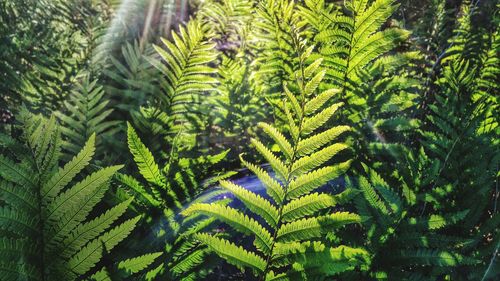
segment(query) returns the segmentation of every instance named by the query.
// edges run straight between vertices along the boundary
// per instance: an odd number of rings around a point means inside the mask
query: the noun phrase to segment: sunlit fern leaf
[[[289,222],[299,218],[314,214],[318,211],[327,208],[332,207],[336,204],[334,197],[328,194],[311,193],[311,194],[303,196],[297,199],[291,201],[283,207],[283,222]]]
[[[218,204],[194,204],[184,212],[185,215],[189,215],[193,212],[199,212],[216,218],[228,224],[244,234],[256,236],[256,238],[254,242],[255,246],[264,253],[270,253],[272,243],[271,240],[271,236],[267,230],[255,220],[239,212],[236,209]]]
[[[156,164],[152,154],[139,138],[133,127],[132,127],[130,123],[127,124],[128,128],[127,131],[129,148],[132,154],[142,176],[149,182],[160,187],[164,187],[165,184],[159,168],[158,164]]]
[[[270,1],[262,1],[258,5],[254,21],[254,27],[251,37],[255,43],[254,47],[257,51],[257,57],[253,63],[253,71],[250,79],[255,82],[258,92],[270,96],[281,90],[282,82],[293,79],[292,75],[296,67],[296,61],[294,61],[293,46],[293,40],[291,34],[291,29],[297,23],[297,18],[294,14],[295,3],[293,1],[279,0],[272,0]]]
[[[118,264],[118,268],[124,271],[129,274],[132,274],[137,273],[146,268],[152,263],[159,257],[163,254],[160,252],[156,252],[158,253],[152,253],[132,258],[122,261]]]
[[[361,218],[358,215],[345,212],[337,212],[329,215],[314,217],[292,221],[292,222],[285,224],[279,229],[276,240],[286,242],[302,240],[321,237],[323,235],[328,231],[331,231],[344,225],[358,222],[361,222]]]
[[[272,227],[276,227],[276,223],[275,218],[278,217],[278,210],[268,201],[255,193],[251,192],[246,189],[231,182],[227,181],[220,181],[220,185],[225,189],[229,191],[235,195],[238,199],[244,203],[246,207],[250,209],[251,211],[265,219]]]
[[[322,272],[327,272],[332,275],[348,270],[354,269],[356,265],[362,265],[369,262],[368,252],[362,249],[343,246],[332,248],[327,247],[320,242],[304,242],[302,243],[282,243],[276,246],[279,250],[277,255],[275,257],[277,263],[286,264],[297,262],[308,265],[307,269],[303,272],[306,276],[313,275],[315,271]],[[320,270],[314,269],[320,267],[327,267]],[[357,264],[352,262],[357,260]]]
[[[238,267],[244,268],[245,267],[249,267],[254,270],[260,272],[264,271],[266,266],[266,262],[261,258],[255,254],[251,252],[246,251],[243,247],[239,246],[239,247],[232,243],[224,239],[218,238],[205,233],[195,233],[195,238],[203,242],[209,246],[212,250],[216,252],[221,256],[225,258],[228,262]]]
[[[300,88],[295,93],[284,84],[284,110],[290,105],[294,112],[287,112],[288,123],[286,129],[263,123],[258,124],[280,149],[278,154],[274,152],[260,140],[256,138],[251,140],[256,149],[269,163],[272,171],[268,171],[242,159],[242,163],[257,175],[264,185],[271,201],[255,192],[227,181],[221,181],[220,185],[231,192],[251,213],[251,217],[239,209],[213,204],[193,204],[183,211],[183,215],[190,216],[203,214],[223,222],[236,232],[253,238],[255,250],[248,249],[233,243],[235,237],[231,234],[228,241],[205,233],[196,233],[192,236],[229,263],[242,269],[246,267],[253,269],[254,273],[264,279],[291,279],[310,274],[324,277],[334,275],[345,270],[350,270],[370,260],[367,256],[359,263],[350,258],[333,266],[319,265],[316,260],[308,264],[307,259],[292,258],[286,263],[275,262],[274,258],[278,253],[280,243],[319,243],[323,236],[347,225],[362,222],[359,215],[347,212],[328,212],[338,201],[343,203],[349,199],[351,193],[335,195],[325,192],[314,192],[324,184],[342,175],[348,168],[351,161],[325,167],[325,163],[330,160],[340,151],[346,149],[347,145],[341,143],[330,144],[336,137],[349,128],[337,127],[328,133],[326,140],[314,137],[322,133],[322,125],[331,118],[335,111],[341,104],[335,104],[334,108],[326,107],[325,112],[322,105],[316,105],[309,115],[319,111],[320,118],[306,116],[304,109],[305,104],[316,97],[324,72],[319,68],[320,64],[316,63],[307,70],[308,78],[300,75],[295,82]],[[304,66],[312,49],[301,42],[294,46],[298,54],[300,65]],[[301,140],[308,137],[309,150],[301,149],[303,154],[311,154],[300,157],[298,151]],[[335,250],[323,248],[322,257],[333,257]],[[289,124],[308,124],[305,126],[295,126]],[[289,264],[293,264],[294,270],[290,271]],[[305,74],[305,71],[299,71],[297,75]],[[267,222],[265,228],[261,221]]]
[[[211,1],[202,2],[198,12],[204,26],[205,26],[211,30],[213,40],[218,44],[217,48],[223,52],[237,52],[241,49],[245,49],[247,43],[244,41],[248,40],[248,35],[251,22],[254,16],[253,11],[254,1],[246,0],[231,0],[223,2]]]

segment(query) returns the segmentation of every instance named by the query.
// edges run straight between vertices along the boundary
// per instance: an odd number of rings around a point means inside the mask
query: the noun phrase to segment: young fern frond
[[[23,112],[19,117],[25,127],[22,143],[26,153],[14,154],[12,158],[6,155],[0,157],[0,190],[2,206],[0,210],[1,249],[7,254],[0,254],[0,275],[6,280],[17,280],[27,278],[31,280],[74,280],[87,273],[100,261],[105,251],[109,251],[129,235],[135,227],[139,217],[117,224],[132,200],[123,202],[92,219],[95,208],[108,188],[110,179],[121,166],[114,166],[101,169],[81,180],[82,172],[88,165],[95,152],[95,135],[92,134],[81,150],[72,160],[62,167],[58,169],[58,160],[60,156],[60,134],[54,117],[48,120]],[[12,180],[14,171],[19,179],[27,178],[32,180]],[[8,253],[17,253],[16,262],[12,264],[12,256]],[[13,196],[18,200],[7,200]]]
[[[344,144],[329,144],[329,142],[312,141],[315,146],[310,152],[311,156],[298,154],[299,143],[303,138],[314,137],[315,133],[321,133],[319,129],[326,120],[331,118],[340,105],[336,103],[335,108],[318,106],[308,113],[304,112],[305,104],[314,97],[324,73],[317,62],[314,68],[308,70],[310,77],[302,76],[303,71],[297,72],[298,93],[294,94],[289,90],[283,101],[283,107],[288,108],[296,102],[300,105],[293,108],[293,114],[289,121],[294,123],[297,129],[296,133],[278,129],[270,124],[258,124],[280,149],[280,155],[274,154],[261,140],[253,139],[252,142],[258,151],[271,165],[274,175],[244,160],[243,164],[256,173],[267,187],[267,196],[264,197],[228,181],[221,181],[220,185],[229,191],[251,211],[251,217],[239,210],[214,204],[198,203],[187,208],[182,214],[189,216],[202,214],[221,221],[232,227],[236,231],[254,239],[255,250],[246,249],[226,239],[206,233],[197,233],[192,236],[206,245],[213,251],[229,263],[241,268],[250,268],[260,279],[273,280],[278,274],[292,278],[295,274],[306,276],[321,275],[325,277],[359,266],[369,259],[365,250],[342,246],[346,256],[353,255],[364,258],[346,260],[339,255],[333,254],[336,250],[325,245],[304,252],[298,258],[293,251],[286,253],[281,248],[301,243],[320,243],[315,239],[320,239],[328,233],[345,225],[360,222],[361,218],[357,215],[347,212],[336,212],[324,214],[323,210],[331,209],[337,202],[332,194],[318,192],[307,195],[342,173],[350,163],[345,162],[343,168],[337,165],[325,166],[327,162],[345,148]],[[334,169],[319,180],[314,179],[307,181],[307,192],[295,192],[295,197],[291,197],[293,183],[309,173],[316,173],[322,169]],[[295,47],[300,54],[305,51],[304,43],[295,38]],[[314,256],[321,256],[330,267],[317,266]],[[302,55],[299,61],[304,71],[307,55]],[[276,259],[277,255],[281,255],[280,259],[288,259],[290,263],[283,263]],[[336,265],[338,270],[332,270]],[[329,140],[334,141],[333,135]]]

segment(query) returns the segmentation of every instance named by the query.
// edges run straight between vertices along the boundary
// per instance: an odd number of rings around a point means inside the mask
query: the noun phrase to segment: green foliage
[[[237,232],[252,237],[255,250],[239,246],[229,240],[206,233],[195,234],[194,238],[207,245],[209,249],[230,263],[241,269],[250,268],[254,274],[266,279],[302,277],[313,278],[322,278],[361,266],[369,262],[368,254],[365,250],[343,246],[334,248],[317,239],[329,232],[345,225],[362,221],[358,215],[347,212],[335,212],[328,214],[321,212],[336,205],[336,197],[327,193],[311,193],[326,182],[338,176],[340,168],[346,170],[348,162],[330,166],[335,172],[330,173],[319,181],[312,180],[311,175],[347,146],[338,143],[332,144],[328,142],[312,142],[318,147],[306,153],[298,154],[298,147],[301,140],[315,137],[314,133],[326,120],[331,118],[340,104],[325,108],[318,107],[307,113],[303,110],[311,101],[324,73],[315,63],[315,68],[309,70],[307,76],[303,76],[307,54],[304,43],[295,40],[302,72],[297,74],[300,91],[297,95],[291,93],[283,102],[284,110],[289,113],[289,130],[282,132],[270,124],[260,123],[259,125],[270,138],[280,147],[281,157],[273,153],[259,139],[251,139],[257,150],[270,164],[274,172],[274,177],[252,164],[248,163],[248,168],[256,171],[256,175],[262,178],[268,189],[268,195],[272,201],[228,181],[221,181],[220,185],[229,191],[251,211],[252,217],[233,207],[215,204],[197,203],[192,205],[184,211],[184,215],[203,214],[217,219],[232,227]],[[331,266],[319,266],[314,260],[318,256]],[[300,107],[292,107],[295,102]],[[254,216],[260,219],[255,221]]]
[[[103,88],[97,84],[98,80],[90,81],[88,74],[82,78],[81,84],[76,84],[69,97],[64,103],[65,111],[56,113],[63,126],[61,130],[65,138],[64,148],[71,154],[77,153],[81,148],[89,137],[94,134],[98,136],[96,140],[97,154],[101,159],[107,156],[101,156],[104,152],[101,144],[103,140],[109,142],[112,135],[117,132],[117,126],[121,121],[109,121],[109,117],[113,110],[109,108],[109,102],[106,98]]]
[[[2,109],[9,108],[13,110],[21,102],[26,102],[41,111],[50,112],[59,110],[77,75],[82,69],[87,67],[102,30],[102,26],[107,20],[106,15],[98,12],[97,5],[90,0],[76,1],[57,1],[11,0],[0,3],[0,37],[2,41],[0,49],[0,72],[2,77],[0,103]]]
[[[192,200],[199,194],[203,187],[199,182],[201,181],[200,175],[207,174],[205,170],[223,160],[228,151],[215,155],[201,156],[195,159],[187,158],[180,158],[175,154],[170,154],[166,164],[161,168],[150,151],[143,143],[132,126],[128,123],[128,145],[139,172],[146,182],[146,185],[128,175],[121,175],[117,178],[121,183],[126,193],[125,197],[132,197],[136,198],[133,204],[134,211],[140,214],[145,214],[145,223],[143,227],[147,229],[154,227],[154,224],[161,223],[163,230],[153,234],[156,242],[151,246],[149,241],[139,242],[138,249],[146,247],[155,251],[162,251],[162,264],[154,263],[147,271],[144,278],[148,280],[155,278],[175,278],[201,264],[201,256],[205,255],[206,249],[201,248],[189,239],[187,233],[202,229],[206,223],[210,224],[212,220],[202,219],[196,219],[186,222],[178,218],[174,213]]]
[[[6,280],[46,280],[50,279],[73,280],[90,272],[102,258],[104,252],[108,252],[129,235],[138,221],[137,217],[118,223],[132,200],[127,200],[103,212],[95,213],[93,211],[108,189],[110,179],[121,166],[105,167],[83,178],[82,170],[88,166],[95,151],[95,135],[91,135],[80,152],[70,161],[60,168],[58,162],[61,152],[61,143],[60,130],[53,115],[49,120],[24,111],[18,116],[23,126],[22,142],[10,144],[0,157],[0,181],[1,205],[0,209],[1,249],[0,261],[2,278]]]
[[[199,93],[211,93],[214,89],[217,81],[212,75],[216,73],[216,70],[208,65],[216,58],[215,45],[207,41],[206,35],[200,23],[196,20],[191,20],[186,27],[180,27],[179,35],[173,32],[172,34],[173,42],[162,39],[164,48],[155,45],[155,49],[159,54],[164,62],[160,64],[155,61],[151,61],[165,76],[166,82],[163,86],[165,91],[160,97],[161,107],[166,113],[173,124],[170,127],[175,130],[175,126],[183,126],[187,121],[188,116],[196,111],[197,106],[200,102],[199,97]]]
[[[498,99],[500,7],[498,1],[474,1],[316,0],[94,1],[3,0],[0,4],[0,259],[0,280],[289,280],[499,280],[499,113]],[[123,174],[116,173],[121,166],[102,167],[117,162],[126,164]]]

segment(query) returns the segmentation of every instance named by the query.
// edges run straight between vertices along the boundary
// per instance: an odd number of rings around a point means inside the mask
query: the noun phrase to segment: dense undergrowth
[[[500,3],[495,0],[427,0],[423,1],[363,0],[330,1],[322,0],[226,0],[184,1],[2,0],[0,10],[0,280],[452,280],[496,280],[500,279],[498,187],[500,158],[499,99]],[[255,175],[264,187],[263,191],[238,184],[238,172]]]

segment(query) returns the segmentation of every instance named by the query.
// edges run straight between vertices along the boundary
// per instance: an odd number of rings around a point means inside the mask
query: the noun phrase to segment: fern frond
[[[152,263],[159,257],[163,254],[160,252],[155,252],[157,253],[152,253],[132,258],[122,261],[118,264],[118,268],[125,271],[129,274],[133,274],[137,273],[146,268]]]
[[[114,247],[126,237],[128,236],[130,232],[134,229],[140,217],[135,217],[108,231],[98,238],[93,240],[67,261],[69,270],[78,274],[82,274],[86,272],[95,265],[101,257],[105,246],[106,250],[110,250]]]
[[[347,171],[350,166],[351,161],[347,161],[337,165],[324,167],[311,172],[300,175],[290,182],[289,189],[289,198],[294,199],[306,194],[323,185],[329,181],[334,179],[340,176]]]
[[[353,223],[361,222],[360,216],[358,215],[346,212],[339,212],[328,215],[298,220],[285,224],[279,229],[277,236],[277,240],[281,242],[298,241],[318,237],[327,232],[345,225]]]
[[[294,220],[300,218],[312,215],[316,213],[317,211],[334,206],[336,202],[332,196],[328,194],[318,193],[312,193],[291,201],[283,207],[282,220],[285,222],[289,222]]]
[[[85,178],[82,172],[89,164],[95,150],[95,140],[93,136],[87,141],[85,147],[66,165],[59,167],[60,147],[60,132],[53,116],[48,120],[40,116],[34,116],[27,112],[22,112],[20,119],[23,127],[23,137],[19,147],[28,152],[13,150],[14,160],[6,160],[13,165],[13,171],[19,166],[32,171],[29,176],[34,180],[33,184],[8,181],[13,174],[11,170],[3,170],[0,174],[0,194],[7,194],[6,198],[13,198],[0,207],[0,245],[3,249],[0,255],[0,267],[10,263],[8,256],[18,250],[24,252],[17,254],[15,265],[9,270],[1,267],[2,277],[11,279],[47,280],[51,279],[74,280],[87,272],[102,258],[105,247],[108,251],[128,235],[137,222],[138,218],[107,231],[118,218],[122,216],[132,200],[125,201],[101,216],[94,208],[100,202],[108,188],[108,184],[111,178],[122,166],[115,166],[99,169]],[[69,267],[75,257],[86,264],[77,267],[76,272]],[[86,221],[91,214],[99,216],[94,221]],[[85,254],[90,258],[86,262]],[[77,179],[81,181],[72,184]],[[17,177],[22,178],[20,173]]]
[[[95,134],[92,134],[80,152],[69,162],[55,174],[50,178],[48,182],[44,185],[41,192],[43,197],[46,204],[54,199],[60,192],[81,170],[88,165],[95,151]]]
[[[15,163],[8,158],[7,158],[0,154],[0,176],[4,179],[12,182],[17,184],[21,186],[26,185],[30,186],[34,186],[36,178],[34,178],[31,176],[33,173],[25,168]]]
[[[79,225],[68,235],[61,244],[54,248],[54,251],[63,257],[68,258],[77,253],[87,242],[92,240],[97,237],[111,226],[112,223],[122,216],[134,198],[130,198],[130,199],[119,204],[108,210],[103,214],[96,218],[88,222]]]
[[[194,204],[184,211],[183,215],[202,213],[234,227],[237,231],[254,237],[254,244],[263,257],[252,256],[253,259],[258,258],[259,266],[253,266],[254,270],[263,278],[285,279],[304,278],[304,276],[320,276],[329,270],[334,271],[332,267],[318,265],[317,261],[309,264],[302,264],[299,260],[290,261],[292,268],[273,261],[277,243],[307,241],[313,242],[341,226],[362,221],[359,215],[343,212],[337,212],[321,216],[319,211],[333,207],[339,201],[346,200],[351,196],[342,194],[337,197],[326,193],[309,193],[341,175],[349,166],[351,161],[327,167],[323,167],[326,162],[331,160],[338,152],[345,150],[348,146],[342,143],[330,144],[337,136],[350,128],[339,126],[323,135],[314,135],[333,115],[343,103],[330,104],[327,100],[335,91],[328,92],[309,106],[311,115],[327,104],[326,108],[315,115],[305,116],[304,107],[309,101],[317,96],[326,72],[319,68],[321,59],[308,66],[306,62],[311,56],[315,46],[307,46],[296,29],[291,26],[290,40],[283,45],[286,50],[295,50],[295,61],[285,67],[288,72],[297,79],[294,83],[287,83],[288,78],[283,80],[283,101],[270,101],[284,122],[283,126],[258,123],[265,133],[270,137],[282,153],[276,154],[259,139],[252,138],[251,142],[258,152],[270,165],[274,173],[264,171],[263,169],[242,159],[242,163],[255,173],[265,186],[272,202],[238,185],[225,181],[219,182],[222,187],[229,190],[247,208],[257,216],[256,220],[251,219],[242,212],[231,207],[215,204]],[[204,234],[194,233],[194,237],[201,237],[210,249],[230,263],[239,267],[253,267],[229,254],[237,251],[244,257],[248,252],[226,240]],[[274,10],[278,7],[285,8],[280,14],[294,11],[294,2],[277,0],[262,4],[262,16],[267,21],[274,23]],[[268,70],[272,73],[281,66],[269,66],[276,62],[271,62],[259,69],[261,75]],[[269,231],[256,221],[261,220],[268,222]],[[283,31],[272,31],[272,36]],[[217,243],[217,248],[212,247],[212,243]],[[222,246],[232,248],[221,250]],[[310,139],[302,139],[310,134]],[[346,266],[346,270],[353,267]]]
[[[257,166],[246,161],[240,155],[240,159],[244,166],[245,166],[251,171],[259,178],[266,188],[267,193],[273,198],[276,203],[280,204],[284,198],[284,191],[282,185],[261,168]]]
[[[323,110],[319,113],[312,117],[308,118],[306,118],[302,126],[302,133],[303,135],[307,135],[311,133],[326,123],[338,109],[343,104],[341,103],[336,103],[327,108]]]
[[[258,272],[264,271],[266,266],[266,262],[262,258],[255,254],[251,252],[247,251],[242,247],[234,244],[224,239],[218,238],[205,233],[199,233],[194,235],[194,238],[201,241],[214,251],[220,256],[225,258],[230,263],[240,268],[249,267],[254,270]]]
[[[109,138],[118,130],[117,126],[121,121],[109,121],[109,117],[113,110],[109,108],[109,101],[104,97],[105,93],[103,87],[98,85],[97,80],[91,81],[89,75],[85,75],[82,81],[76,84],[76,88],[71,93],[68,100],[64,102],[65,110],[56,113],[57,117],[64,126],[61,129],[62,133],[66,138],[64,145],[65,149],[72,154],[78,153],[90,137],[94,138],[95,147],[99,155],[104,152],[101,146],[102,140]],[[91,136],[95,134],[97,138]]]
[[[171,116],[179,122],[186,120],[186,113],[192,110],[191,106],[197,103],[197,94],[208,92],[212,92],[216,89],[217,79],[212,75],[216,74],[216,69],[209,65],[216,59],[215,44],[208,41],[199,20],[191,20],[185,27],[181,26],[179,29],[179,34],[172,32],[173,43],[162,38],[162,42],[165,48],[155,45],[154,48],[164,61],[164,65],[153,60],[151,61],[165,76],[167,82],[164,86],[166,91],[162,99],[165,103],[165,111]]]
[[[155,160],[152,154],[139,138],[133,127],[128,122],[127,136],[129,148],[132,154],[141,174],[147,181],[160,187],[162,187],[165,185],[163,177],[158,166],[155,162]]]
[[[304,111],[306,115],[314,114],[318,110],[330,100],[333,99],[331,98],[340,92],[340,90],[338,89],[330,89],[323,92],[312,99],[305,104],[305,106]]]
[[[296,175],[307,173],[316,168],[322,165],[329,160],[334,156],[340,152],[348,148],[348,146],[344,144],[340,143],[335,143],[319,151],[315,152],[308,156],[304,156],[299,159],[293,164],[291,168],[291,174]]]
[[[307,155],[313,152],[334,140],[340,135],[351,130],[350,126],[337,126],[329,129],[323,132],[310,137],[299,142],[297,148],[297,154],[302,156],[303,155]]]
[[[11,232],[19,236],[24,237],[29,237],[31,238],[39,236],[38,222],[39,224],[39,218],[32,216],[32,215],[21,210],[14,209],[9,207],[0,207],[0,230]]]
[[[273,139],[287,158],[287,159],[291,159],[293,153],[291,144],[286,139],[278,130],[271,125],[261,122],[257,125],[262,128],[264,132],[273,138]]]
[[[262,156],[264,156],[269,163],[277,173],[278,175],[281,179],[285,179],[285,175],[287,174],[287,169],[284,163],[260,141],[256,139],[252,139],[251,142],[256,148]]]
[[[268,224],[272,227],[276,227],[278,216],[279,218],[278,211],[270,202],[258,195],[254,193],[249,191],[242,187],[232,183],[228,181],[220,181],[220,185],[235,195],[238,199],[244,203],[246,207],[250,209],[254,213],[265,219]]]
[[[16,206],[21,209],[27,209],[30,213],[38,211],[38,204],[37,200],[36,195],[32,193],[32,191],[28,189],[22,188],[9,182],[0,179],[0,197],[6,203],[10,206]]]
[[[245,215],[233,208],[217,204],[205,204],[195,203],[183,212],[186,216],[195,212],[199,212],[213,216],[226,223],[245,234],[255,235],[256,239],[254,243],[258,249],[266,253],[270,252],[272,241],[271,236],[267,230],[255,220]]]
[[[76,184],[71,188],[61,194],[51,202],[47,206],[45,215],[47,220],[56,222],[65,215],[66,210],[85,202],[85,197],[94,193],[100,186],[109,181],[113,174],[124,166],[111,166],[95,172]]]

